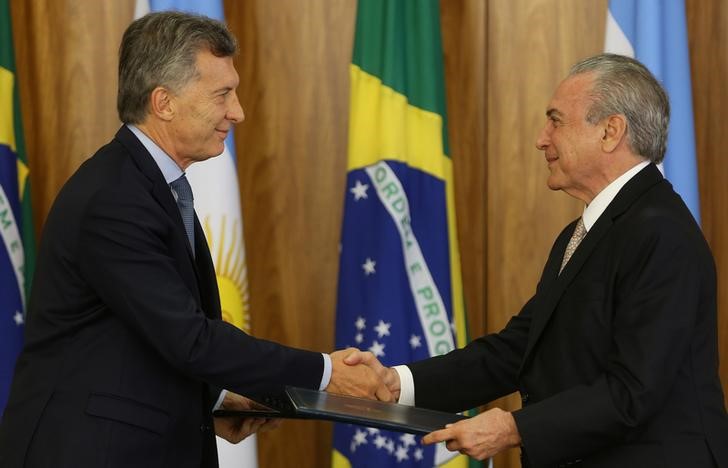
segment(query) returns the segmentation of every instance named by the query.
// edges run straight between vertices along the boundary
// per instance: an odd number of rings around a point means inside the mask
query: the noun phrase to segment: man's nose
[[[245,118],[244,112],[241,105],[239,101],[236,93],[234,93],[234,98],[231,103],[227,116],[228,119],[237,124],[243,122]]]
[[[550,140],[546,124],[541,130],[537,136],[536,143],[536,147],[540,150],[544,150],[549,146]]]

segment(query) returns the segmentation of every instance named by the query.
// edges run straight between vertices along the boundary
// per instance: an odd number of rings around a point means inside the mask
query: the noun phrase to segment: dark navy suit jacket
[[[585,237],[562,273],[558,274],[562,258],[576,221],[565,228],[554,244],[534,296],[500,333],[479,338],[460,351],[410,365],[414,376],[416,405],[454,411],[471,408],[515,391],[520,391],[524,408],[514,413],[527,465],[535,467],[566,466],[603,467],[728,467],[728,418],[718,375],[716,277],[712,255],[700,230],[685,205],[654,165],[648,165],[623,187]]]
[[[59,193],[44,227],[29,307],[25,346],[17,363],[9,401],[0,424],[0,465],[4,468],[27,467],[183,467],[218,466],[210,411],[218,392],[211,388],[226,388],[245,395],[278,393],[286,384],[318,389],[323,371],[323,357],[318,353],[298,350],[254,338],[220,320],[221,312],[214,270],[204,233],[195,219],[196,257],[192,255],[177,205],[157,165],[140,142],[125,126],[121,128],[114,139],[81,166]]]

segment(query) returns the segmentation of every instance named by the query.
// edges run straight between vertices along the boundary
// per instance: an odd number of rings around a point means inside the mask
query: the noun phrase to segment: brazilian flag
[[[0,377],[0,415],[5,407],[15,362],[22,346],[22,338],[27,300],[33,269],[35,251],[30,198],[29,172],[24,144],[14,60],[11,20],[8,0],[0,0],[0,292]]]
[[[446,353],[467,341],[455,217],[452,161],[449,155],[438,0],[360,0],[358,4],[354,50],[350,69],[351,87],[347,178],[341,244],[336,327],[336,348],[351,346],[371,351],[386,365],[396,365]],[[468,458],[447,451],[444,447],[422,446],[419,437],[353,425],[337,424],[334,433],[333,467],[468,467]]]

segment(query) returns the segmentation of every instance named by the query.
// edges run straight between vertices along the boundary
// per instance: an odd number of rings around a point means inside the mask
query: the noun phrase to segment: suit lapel
[[[126,126],[122,126],[120,130],[117,132],[116,137],[127,149],[131,157],[140,170],[152,185],[151,193],[155,199],[180,228],[179,232],[184,233],[184,225],[176,203],[171,193],[169,186],[164,179],[161,171],[147,150],[131,131]]]
[[[185,228],[177,205],[169,187],[165,180],[161,171],[150,154],[143,145],[125,125],[120,128],[115,137],[127,150],[133,161],[151,185],[150,194],[175,223],[175,230],[183,241],[182,244],[185,246],[189,269],[185,278],[198,303],[201,303],[200,279],[196,267],[195,259],[185,233]],[[200,237],[196,232],[196,238]],[[204,233],[201,238],[204,240]]]
[[[206,314],[210,318],[217,319],[221,319],[221,309],[219,291],[214,266],[204,232],[196,214],[194,218],[195,236],[195,248],[196,256],[195,258],[197,278],[201,294],[201,305]]]
[[[554,256],[556,267],[550,269],[549,274],[553,275],[544,291],[543,299],[538,304],[537,313],[534,314],[529,332],[529,340],[524,357],[528,357],[552,315],[563,294],[600,241],[613,225],[612,218],[601,216],[597,222],[588,232],[560,274],[558,272],[563,254],[563,249],[558,250]],[[573,232],[573,227],[569,232]],[[575,226],[576,222],[571,223]]]
[[[613,228],[615,219],[623,213],[651,187],[663,180],[662,175],[654,164],[650,164],[632,178],[619,192],[586,235],[559,276],[559,270],[561,262],[568,239],[572,234],[577,221],[572,222],[569,229],[564,230],[569,234],[557,243],[544,271],[542,282],[544,286],[534,314],[529,332],[529,338],[521,368],[521,372],[524,366],[556,308],[562,296],[606,234]]]

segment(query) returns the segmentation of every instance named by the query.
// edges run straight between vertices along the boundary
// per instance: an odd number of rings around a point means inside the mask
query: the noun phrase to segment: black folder
[[[419,434],[426,434],[445,427],[446,425],[467,418],[462,415],[391,403],[383,402],[295,387],[286,387],[285,394],[280,397],[265,397],[256,399],[267,408],[241,411],[217,410],[212,414],[217,417],[250,417],[316,419],[347,423],[400,432]]]

